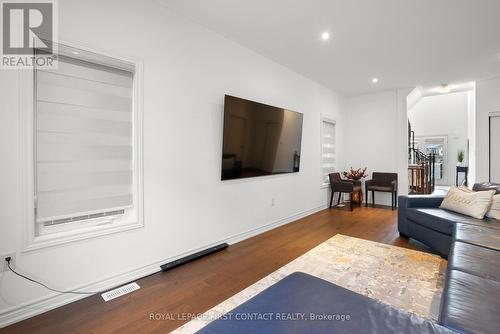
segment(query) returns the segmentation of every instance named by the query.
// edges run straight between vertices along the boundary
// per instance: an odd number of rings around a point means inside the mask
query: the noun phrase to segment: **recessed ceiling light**
[[[448,84],[443,84],[436,88],[436,91],[442,94],[449,93],[452,89],[453,87]]]
[[[377,78],[372,78],[372,83],[376,84],[377,83],[379,82],[379,79]]]
[[[76,55],[80,53],[76,51],[72,51],[72,53]]]
[[[330,36],[329,32],[326,31],[321,34],[321,39],[325,41],[329,39],[330,37]]]

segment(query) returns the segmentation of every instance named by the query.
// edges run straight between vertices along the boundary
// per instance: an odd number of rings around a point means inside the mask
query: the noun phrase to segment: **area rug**
[[[305,272],[398,308],[428,319],[437,320],[439,306],[443,285],[446,262],[438,256],[422,252],[360,239],[338,234],[286,265],[192,320],[173,332],[177,334],[193,333],[200,329],[210,322],[231,310],[291,273],[298,271]]]

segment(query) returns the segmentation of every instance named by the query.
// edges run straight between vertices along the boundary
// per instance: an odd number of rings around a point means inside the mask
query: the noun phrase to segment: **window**
[[[34,69],[33,104],[33,166],[34,220],[33,238],[52,236],[84,235],[91,236],[103,231],[107,233],[120,229],[142,226],[141,211],[142,194],[141,189],[140,121],[136,90],[136,64],[82,50],[60,45],[58,53],[58,69]]]
[[[335,137],[335,128],[336,124],[335,121],[328,119],[323,117],[321,121],[321,166],[322,186],[329,186],[329,181],[328,174],[329,174],[335,171],[336,156]]]

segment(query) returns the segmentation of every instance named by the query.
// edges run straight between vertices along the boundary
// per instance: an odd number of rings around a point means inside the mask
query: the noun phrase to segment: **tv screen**
[[[224,105],[222,168],[221,180],[225,180],[277,174],[298,172],[300,167],[301,140],[302,132],[303,114],[296,112],[232,96],[226,95]]]

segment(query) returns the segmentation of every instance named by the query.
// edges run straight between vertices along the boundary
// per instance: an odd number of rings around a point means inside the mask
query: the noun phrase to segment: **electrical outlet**
[[[7,261],[5,260],[7,257],[11,257],[10,264],[12,268],[15,268],[16,259],[15,257],[15,253],[11,253],[9,254],[5,254],[0,257],[1,262],[2,262],[0,266],[0,272],[5,272],[11,270],[8,268]]]

